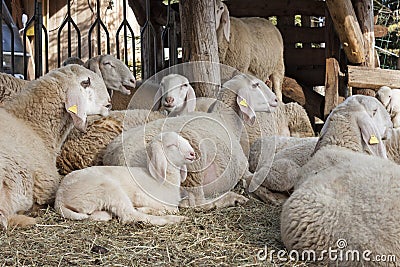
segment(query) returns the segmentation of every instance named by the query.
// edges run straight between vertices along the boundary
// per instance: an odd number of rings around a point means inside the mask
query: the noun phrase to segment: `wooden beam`
[[[400,88],[400,71],[398,70],[379,69],[375,68],[371,68],[356,66],[348,66],[348,86],[360,88],[372,89],[376,90],[385,85],[394,88]]]
[[[375,44],[374,27],[373,0],[353,0],[354,4],[355,11],[361,30],[363,37],[365,61],[362,65],[369,67],[374,67],[375,65],[374,48]]]
[[[226,2],[231,16],[238,17],[254,16],[258,17],[281,16],[292,16],[300,14],[310,16],[324,16],[324,12],[326,6],[324,1],[297,0],[293,1],[270,0],[266,1],[252,1],[249,5],[249,1],[237,0],[230,0]]]
[[[326,65],[325,88],[325,95],[324,114],[324,118],[328,118],[327,117],[333,108],[335,108],[338,104],[338,100],[339,94],[338,96],[339,86],[339,74],[340,70],[338,61],[334,58],[327,58],[326,61]]]
[[[356,64],[361,63],[365,61],[365,56],[363,44],[363,38],[361,30],[359,25],[357,21],[356,15],[350,0],[326,0],[326,3],[333,21],[336,30],[343,46],[343,48],[349,61]]]

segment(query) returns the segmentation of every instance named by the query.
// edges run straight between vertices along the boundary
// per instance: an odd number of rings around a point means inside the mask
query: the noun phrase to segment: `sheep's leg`
[[[283,193],[275,192],[273,192],[268,189],[262,185],[257,189],[257,190],[252,193],[257,196],[260,200],[266,203],[270,203],[276,205],[281,205],[285,202],[288,197],[288,195]]]
[[[271,74],[271,79],[273,86],[273,90],[279,100],[282,101],[282,87],[284,76],[284,63],[283,58],[282,56],[282,60],[280,60],[276,67],[275,71]]]
[[[249,199],[245,197],[236,193],[230,191],[225,194],[219,198],[211,200],[204,200],[204,202],[208,202],[200,205],[202,209],[208,210],[216,208],[222,208],[226,207],[235,206],[239,204],[241,205],[245,204],[248,200]]]
[[[15,226],[16,227],[26,227],[37,224],[36,223],[36,219],[31,217],[26,216],[24,215],[14,214],[8,218],[8,226],[11,227]]]
[[[0,225],[3,230],[7,230],[8,222],[8,221],[3,211],[1,209],[0,211]]]
[[[89,219],[91,220],[98,221],[108,221],[112,219],[112,215],[107,211],[95,211],[89,215]]]
[[[395,128],[396,128],[400,127],[400,113],[396,114],[392,119],[394,129]]]

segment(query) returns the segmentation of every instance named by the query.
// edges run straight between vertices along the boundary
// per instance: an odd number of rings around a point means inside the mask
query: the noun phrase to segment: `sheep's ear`
[[[67,91],[65,104],[65,108],[72,118],[74,126],[81,131],[86,131],[86,121],[87,117],[86,112],[86,101],[85,97],[81,91],[82,90],[86,90],[86,88],[90,86],[90,79],[88,76],[87,80],[81,81],[80,86],[73,86]]]
[[[187,177],[187,169],[186,165],[183,165],[180,170],[181,181],[180,179],[180,181],[181,183],[185,181]]]
[[[168,163],[163,151],[162,144],[162,143],[157,141],[153,143],[152,142],[150,149],[150,157],[148,161],[148,167],[149,171],[152,176],[153,177],[161,183],[165,181],[167,173],[166,174],[167,169],[167,165]]]
[[[195,111],[196,103],[196,96],[194,90],[190,84],[188,84],[188,89],[186,97],[186,104],[187,112],[193,112]]]
[[[88,69],[89,69],[97,74],[101,77],[103,77],[102,74],[100,67],[100,62],[99,64],[100,58],[100,56],[96,56],[98,57],[95,57],[86,61],[83,66]]]
[[[153,106],[151,110],[154,111],[155,111],[159,110],[161,106],[161,102],[163,93],[163,86],[161,83],[154,97],[153,104]]]
[[[363,146],[367,148],[373,155],[378,156],[385,158],[387,158],[385,145],[384,144],[381,138],[379,131],[375,125],[371,117],[365,112],[366,113],[362,113],[357,119],[357,122],[361,132]]]
[[[229,42],[230,40],[230,26],[229,11],[226,5],[224,4],[223,3],[224,7],[224,12],[223,12],[221,17],[221,21],[223,24],[223,29],[224,35],[227,41]]]
[[[237,98],[236,100],[238,105],[240,109],[240,112],[244,121],[248,124],[253,125],[255,121],[256,115],[254,111],[251,107],[251,104],[249,94],[247,89],[240,89],[238,92]]]

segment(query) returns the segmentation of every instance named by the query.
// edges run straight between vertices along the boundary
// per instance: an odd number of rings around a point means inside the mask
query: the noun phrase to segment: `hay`
[[[182,210],[181,214],[190,218],[186,221],[179,224],[160,227],[143,224],[121,224],[115,219],[109,222],[77,221],[65,220],[50,208],[38,210],[38,222],[36,226],[26,229],[9,229],[0,235],[0,266],[161,266],[184,266],[188,265],[199,266],[273,266],[273,264],[257,259],[257,252],[266,246],[270,249],[283,249],[284,247],[280,240],[279,221],[280,207],[273,207],[252,198],[246,205],[210,211],[205,211],[189,209]]]

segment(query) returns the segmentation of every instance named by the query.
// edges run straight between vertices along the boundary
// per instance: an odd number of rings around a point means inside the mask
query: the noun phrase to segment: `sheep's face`
[[[135,88],[136,84],[135,78],[127,66],[120,60],[110,55],[102,55],[92,59],[87,62],[84,66],[91,70],[95,72],[102,77],[106,86],[108,90],[112,90],[119,91],[124,94],[129,95],[131,89]]]
[[[215,3],[215,11],[216,25],[216,29],[218,29],[220,25],[222,17],[223,12],[224,13],[226,6],[220,0],[216,0]]]
[[[391,88],[386,86],[382,86],[377,92],[376,94],[376,98],[383,104],[385,108],[388,108],[389,105],[391,100],[392,94],[392,90]]]
[[[86,128],[86,119],[87,115],[94,115],[98,114],[103,116],[107,116],[111,107],[110,100],[107,90],[103,81],[98,75],[89,70],[77,65],[71,65],[64,68],[76,69],[76,74],[75,78],[67,89],[65,107],[72,117],[75,127],[84,132]]]
[[[191,163],[195,160],[195,152],[193,148],[187,140],[181,136],[176,133],[172,132],[170,133],[164,133],[162,139],[165,154],[167,159],[174,165],[178,166],[182,166]]]
[[[175,74],[166,76],[162,79],[160,86],[160,90],[162,93],[162,105],[169,113],[176,110],[180,110],[190,101],[194,101],[195,96],[194,91],[189,82],[187,78],[183,76]],[[194,111],[194,107],[190,109],[192,110],[188,110],[189,112]],[[193,103],[189,103],[190,106]]]

